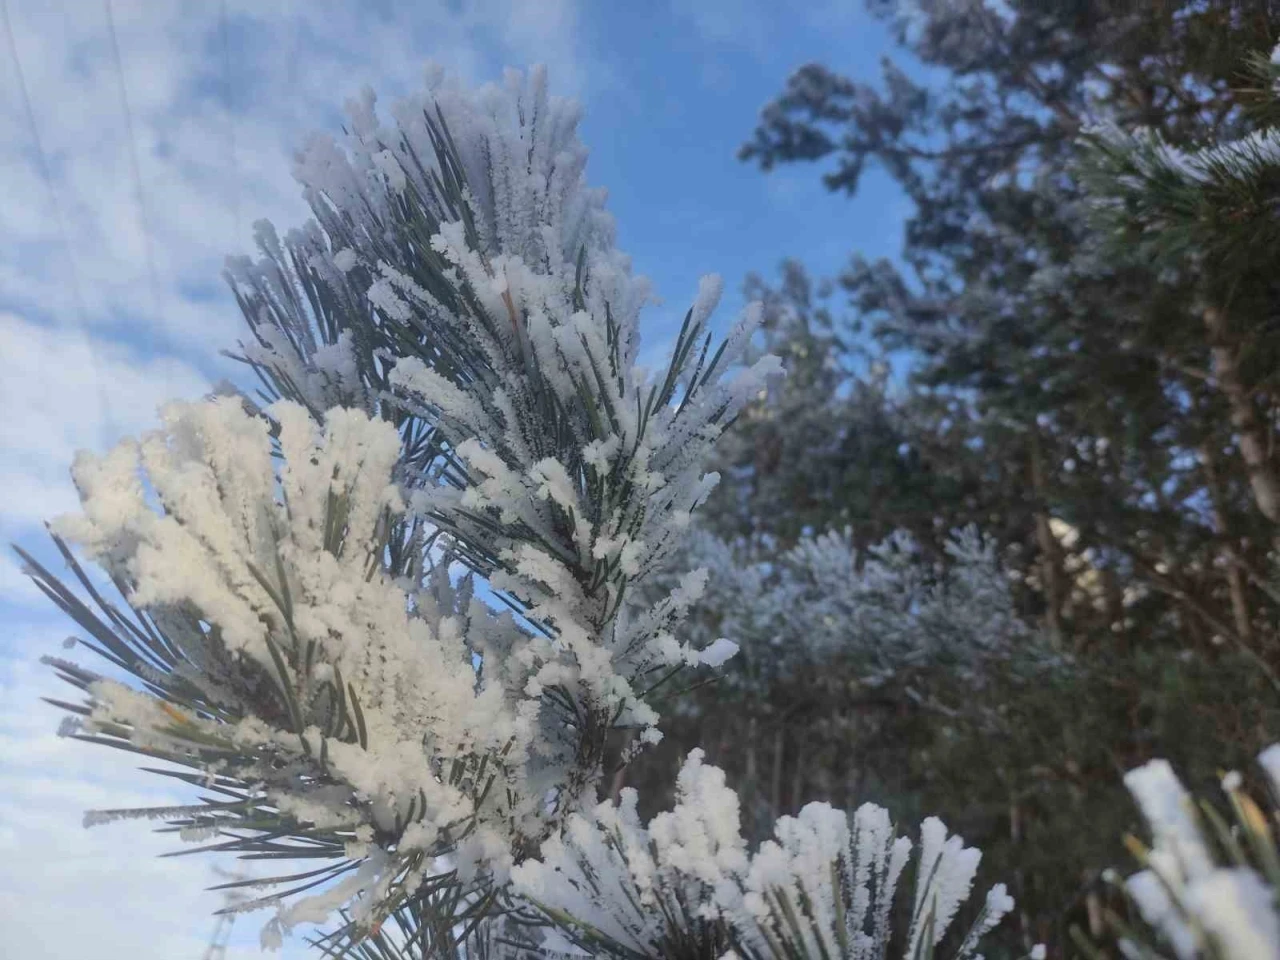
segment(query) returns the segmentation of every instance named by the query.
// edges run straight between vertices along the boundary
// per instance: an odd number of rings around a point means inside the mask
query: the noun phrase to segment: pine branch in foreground
[[[637,368],[639,312],[649,291],[615,247],[602,193],[584,187],[576,108],[547,96],[542,71],[473,93],[431,75],[426,95],[397,106],[391,129],[378,122],[371,93],[349,107],[352,131],[344,146],[316,137],[300,157],[297,171],[317,220],[284,239],[259,224],[260,261],[234,260],[227,271],[253,335],[237,355],[261,380],[256,400],[231,388],[204,402],[166,405],[159,429],[99,456],[82,452],[72,468],[83,509],[54,523],[55,543],[80,586],[73,591],[32,555],[21,554],[38,586],[88,635],[79,641],[108,663],[104,673],[52,659],[57,674],[80,690],[66,733],[177,765],[156,771],[202,790],[196,802],[178,807],[94,812],[86,822],[153,816],[204,850],[292,862],[278,876],[233,882],[258,893],[233,909],[275,908],[262,940],[275,946],[298,924],[339,924],[311,941],[324,956],[368,959],[544,956],[563,951],[643,958],[932,958],[970,890],[980,856],[932,818],[923,822],[912,902],[894,900],[911,847],[870,804],[851,816],[819,803],[776,823],[775,838],[749,854],[738,827],[738,798],[695,750],[681,772],[677,807],[641,827],[630,792],[619,806],[595,803],[610,734],[624,729],[640,747],[660,738],[651,695],[684,669],[720,665],[737,647],[722,637],[696,648],[676,635],[707,580],[701,569],[656,583],[716,479],[702,467],[717,437],[780,369],[771,355],[740,363],[761,314],[753,307],[717,349],[705,330],[721,285],[706,279],[677,337],[669,366],[653,375]],[[952,952],[966,958],[1013,903],[997,884]],[[131,613],[123,614],[75,559],[73,544],[107,573]]]
[[[1130,907],[1131,920],[1111,911],[1106,914],[1107,932],[1122,956],[1158,958],[1170,954],[1180,960],[1238,960],[1274,956],[1280,940],[1280,915],[1277,911],[1277,893],[1280,889],[1280,852],[1276,847],[1274,803],[1261,807],[1246,790],[1240,772],[1225,773],[1221,784],[1231,810],[1226,816],[1206,800],[1193,800],[1165,760],[1154,760],[1126,774],[1125,781],[1151,830],[1152,846],[1127,836],[1127,846],[1143,868],[1120,882],[1113,880]],[[1270,746],[1257,758],[1273,797],[1280,796],[1280,745]],[[1077,928],[1071,934],[1084,955],[1096,959],[1104,954]]]
[[[705,280],[678,336],[669,368],[652,375],[636,368],[639,312],[649,291],[615,247],[602,192],[585,187],[576,106],[547,96],[543,71],[470,93],[432,74],[426,94],[398,106],[392,129],[376,121],[371,93],[349,107],[353,132],[344,146],[316,137],[301,155],[297,172],[317,219],[280,242],[268,224],[258,224],[262,261],[233,261],[228,272],[255,339],[238,354],[262,379],[259,401],[236,395],[165,408],[162,428],[99,457],[82,453],[73,469],[84,509],[55,523],[56,542],[93,606],[24,553],[37,584],[89,634],[84,644],[111,664],[112,678],[57,660],[58,674],[84,692],[82,704],[68,703],[76,736],[181,764],[175,775],[208,793],[190,807],[93,815],[166,817],[184,838],[254,858],[304,861],[242,908],[276,907],[264,941],[345,908],[347,921],[328,943],[339,956],[406,913],[446,931],[492,910],[507,873],[594,795],[610,730],[631,729],[639,745],[657,739],[656,715],[641,693],[675,670],[723,661],[733,644],[698,652],[673,636],[703,581],[696,571],[655,601],[638,604],[638,589],[674,547],[716,478],[701,467],[718,434],[780,368],[771,356],[731,372],[759,317],[754,307],[716,350],[705,328],[721,284]],[[74,561],[71,542],[109,573],[135,615],[123,617]],[[478,581],[506,610],[479,599]]]
[[[749,854],[739,830],[739,801],[719,769],[703,764],[702,751],[694,750],[681,768],[677,804],[642,827],[636,814],[636,791],[624,789],[620,804],[604,803],[573,818],[562,835],[544,845],[542,858],[518,866],[512,875],[517,893],[536,904],[586,955],[631,960],[738,956],[748,960],[792,958],[879,960],[886,957],[933,958],[970,891],[981,855],[931,817],[923,822],[910,902],[896,898],[912,852],[912,841],[896,834],[885,809],[866,803],[850,816],[826,803],[810,803],[795,817],[778,818],[774,837]],[[992,886],[967,931],[950,944],[955,960],[972,956],[983,936],[1015,906],[1003,883]]]

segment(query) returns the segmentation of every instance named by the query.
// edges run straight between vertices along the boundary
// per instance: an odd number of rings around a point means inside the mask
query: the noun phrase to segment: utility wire
[[[151,233],[148,219],[131,111],[128,98],[117,34],[110,0],[104,0],[107,24],[116,71],[120,98],[124,114],[131,167],[139,213],[139,220],[143,233],[144,251],[152,293],[153,307],[158,319],[161,312],[160,288],[155,263]]]
[[[240,187],[236,151],[235,120],[232,108],[232,85],[230,40],[226,0],[220,0],[220,17],[224,75],[224,106],[227,116],[228,163],[231,174],[231,207],[234,230],[235,242],[239,243],[241,230]]]
[[[287,64],[287,90],[296,97],[297,89],[297,71],[301,31],[301,20],[296,9],[295,0],[285,0],[288,15],[287,20],[293,24],[289,54]]]
[[[78,272],[65,217],[53,179],[51,167],[39,133],[24,73],[19,57],[8,9],[7,0],[0,0],[0,15],[12,64],[15,72],[29,133],[36,150],[38,167],[46,188],[70,273],[70,288],[81,324],[88,327],[88,315],[78,276]]]
[[[102,422],[101,427],[110,435],[113,422],[111,407],[96,355],[90,344],[88,312],[84,298],[65,214],[59,198],[50,163],[40,135],[13,31],[7,0],[0,0],[0,16],[11,61],[16,77],[30,136],[36,149],[38,169],[44,182],[69,269],[68,281],[81,331],[88,346],[88,357],[94,380]]]
[[[215,926],[206,950],[201,960],[226,960],[230,934],[234,921],[234,916],[229,914],[221,914],[216,918]]]

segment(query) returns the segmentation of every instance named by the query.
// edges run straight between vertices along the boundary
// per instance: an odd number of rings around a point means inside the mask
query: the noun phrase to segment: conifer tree
[[[784,93],[764,109],[758,129],[741,153],[766,169],[781,163],[826,159],[833,164],[823,180],[833,192],[854,192],[867,165],[878,164],[902,186],[914,203],[901,270],[886,261],[868,263],[856,257],[840,279],[860,320],[890,349],[910,351],[916,381],[968,396],[982,413],[990,456],[1021,468],[1004,499],[1003,512],[1016,511],[1028,555],[1037,555],[1045,624],[1069,643],[1098,629],[1128,631],[1118,610],[1072,622],[1062,553],[1050,530],[1054,516],[1070,524],[1112,577],[1135,581],[1167,600],[1140,629],[1172,614],[1206,639],[1217,621],[1233,623],[1227,583],[1204,584],[1200,567],[1216,564],[1225,534],[1183,506],[1217,487],[1228,537],[1257,505],[1239,502],[1248,467],[1230,446],[1234,431],[1226,404],[1204,385],[1211,362],[1203,318],[1191,308],[1197,281],[1190,273],[1155,270],[1145,257],[1097,246],[1089,200],[1075,171],[1081,133],[1104,121],[1121,130],[1149,128],[1175,147],[1244,136],[1251,122],[1237,91],[1243,62],[1271,49],[1279,16],[1269,5],[1230,1],[1167,4],[930,2],[874,3],[908,54],[902,65],[887,62],[882,87],[853,82],[816,63],[797,70]],[[918,81],[912,60],[946,73],[947,84]],[[1241,558],[1260,566],[1257,546],[1237,544]],[[1245,605],[1252,617],[1258,587],[1248,585]],[[1267,384],[1252,383],[1256,402]]]
[[[796,70],[741,153],[766,170],[785,163],[822,162],[824,182],[836,194],[854,193],[871,164],[889,173],[914,203],[900,265],[854,258],[838,280],[852,309],[832,326],[846,340],[860,327],[906,371],[920,410],[950,411],[963,443],[945,449],[949,476],[981,477],[970,520],[998,539],[1016,576],[1017,603],[1077,665],[1053,693],[1005,706],[1021,718],[997,748],[952,742],[941,752],[904,751],[915,774],[942,779],[944,796],[970,798],[964,827],[1006,871],[1032,937],[1065,937],[1064,915],[1082,916],[1107,845],[1131,815],[1115,774],[1161,752],[1201,783],[1225,763],[1241,765],[1274,736],[1277,647],[1269,557],[1275,538],[1265,496],[1274,447],[1274,364],[1263,263],[1275,260],[1264,190],[1200,210],[1219,224],[1233,216],[1241,258],[1216,278],[1207,255],[1223,240],[1181,229],[1177,264],[1145,242],[1102,242],[1093,184],[1080,168],[1091,148],[1083,135],[1102,128],[1139,135],[1182,157],[1223,144],[1263,143],[1268,120],[1257,68],[1268,59],[1280,26],[1275,4],[1220,0],[1150,4],[888,0],[867,5],[887,22],[902,50],[876,84],[857,82],[817,63]],[[1016,774],[1002,799],[966,772],[993,752]],[[904,448],[922,451],[937,443],[943,418],[917,415]],[[888,498],[877,520],[917,531],[928,525]],[[935,519],[943,530],[954,527],[960,498],[938,498]],[[1229,290],[1233,309],[1205,316],[1203,307]],[[844,466],[855,490],[879,469]],[[820,530],[850,521],[809,515],[805,521]],[[1238,389],[1216,373],[1235,365]],[[1152,245],[1165,236],[1167,223],[1145,234]],[[889,404],[906,410],[903,390]],[[833,418],[833,436],[850,422]],[[1190,724],[1188,703],[1203,720]]]
[[[1211,363],[1209,384],[1227,409],[1256,510],[1273,525],[1280,522],[1280,472],[1273,455],[1270,428],[1259,411],[1259,396],[1273,392],[1275,313],[1274,255],[1280,250],[1280,222],[1275,209],[1280,190],[1280,132],[1272,124],[1280,115],[1280,97],[1276,86],[1280,73],[1274,53],[1269,58],[1255,53],[1243,66],[1235,85],[1240,88],[1243,112],[1259,125],[1235,140],[1209,129],[1207,139],[1185,149],[1171,144],[1159,130],[1104,126],[1085,135],[1092,152],[1086,154],[1083,167],[1106,250],[1121,246],[1149,260],[1156,269],[1190,277],[1197,295],[1187,330],[1173,334],[1206,342]]]

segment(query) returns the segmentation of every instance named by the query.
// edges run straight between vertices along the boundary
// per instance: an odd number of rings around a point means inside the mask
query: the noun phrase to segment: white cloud
[[[81,826],[84,810],[191,801],[178,789],[163,789],[163,780],[136,772],[137,757],[55,736],[60,711],[37,701],[39,695],[67,698],[71,691],[31,658],[0,660],[0,925],[5,931],[5,955],[31,960],[137,960],[144,957],[190,960],[202,957],[214,924],[212,912],[222,904],[218,894],[203,889],[219,881],[206,856],[161,859],[158,855],[181,846],[172,836],[154,834],[146,823],[124,822],[87,829]],[[233,927],[235,945],[227,960],[263,956],[255,945],[260,914],[238,919]],[[55,649],[60,629],[35,627],[26,635],[28,650]],[[286,948],[281,960],[292,960],[308,955],[301,944]]]
[[[305,133],[322,127],[337,132],[338,106],[367,83],[389,100],[419,86],[424,61],[431,56],[472,82],[495,78],[502,64],[550,63],[557,92],[582,91],[589,63],[577,50],[577,9],[571,1],[394,4],[389,15],[368,4],[228,2],[225,22],[219,4],[191,4],[175,0],[114,0],[112,7],[122,69],[118,72],[103,5],[73,2],[65,12],[45,3],[10,4],[15,40],[40,142],[50,162],[60,219],[43,181],[12,62],[1,68],[5,95],[0,100],[0,176],[21,201],[0,207],[0,289],[8,305],[29,315],[127,329],[178,350],[228,346],[240,332],[239,319],[219,277],[223,255],[248,248],[252,221],[265,216],[286,227],[307,215],[290,172],[290,159]],[[131,142],[141,175],[141,201],[132,168]],[[76,302],[77,286],[86,308],[82,317]],[[121,75],[129,110],[126,115],[120,91]],[[158,282],[150,282],[149,255]]]

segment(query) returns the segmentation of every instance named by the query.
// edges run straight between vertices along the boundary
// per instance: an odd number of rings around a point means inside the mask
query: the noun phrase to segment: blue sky
[[[48,560],[40,521],[75,507],[66,471],[77,448],[96,449],[153,425],[156,406],[168,398],[194,398],[235,367],[216,355],[241,335],[240,319],[219,277],[223,255],[246,250],[251,221],[266,215],[284,230],[307,215],[290,174],[290,154],[309,130],[337,131],[341,102],[369,83],[385,105],[416,86],[429,57],[473,83],[497,79],[503,67],[547,63],[553,91],[582,100],[590,183],[608,187],[622,246],[666,302],[650,309],[643,331],[650,358],[662,352],[704,273],[719,272],[727,282],[721,324],[741,309],[738,287],[749,270],[771,274],[782,257],[797,256],[817,274],[832,273],[855,248],[871,256],[898,250],[906,201],[875,173],[855,200],[829,198],[811,166],[763,174],[733,157],[763,106],[797,65],[816,59],[863,78],[875,75],[888,37],[855,0],[820,0],[795,13],[766,0],[655,0],[649,3],[492,0],[313,2],[306,0],[109,0],[0,0],[5,5],[35,124],[34,136],[7,46],[0,58],[0,345],[0,540],[15,540]],[[180,960],[201,955],[216,898],[199,890],[216,880],[205,862],[153,858],[171,844],[137,823],[81,829],[84,808],[140,805],[168,795],[133,771],[133,762],[54,737],[58,714],[35,700],[56,688],[36,662],[69,633],[6,555],[0,566],[0,800],[0,920],[7,949],[27,960]],[[252,918],[238,922],[234,957],[257,956]],[[52,194],[41,173],[37,136],[51,174]],[[118,62],[107,29],[108,10],[117,30]]]

